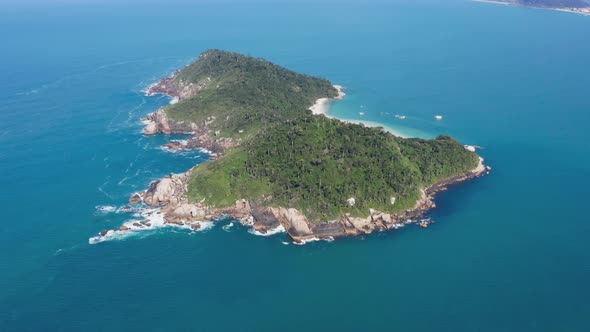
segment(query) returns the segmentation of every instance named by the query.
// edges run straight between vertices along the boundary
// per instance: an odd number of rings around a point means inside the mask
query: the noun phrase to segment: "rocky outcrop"
[[[147,88],[146,95],[164,94],[174,98],[178,98],[180,100],[189,98],[197,94],[206,88],[211,79],[209,78],[204,79],[196,83],[192,82],[188,82],[177,79],[180,69],[171,75],[151,85]]]
[[[280,226],[281,224],[279,220],[272,210],[268,208],[255,208],[251,210],[251,215],[253,218],[254,223],[253,224],[253,228],[258,231],[263,233],[269,230]]]
[[[283,226],[287,231],[290,236],[295,239],[303,239],[309,237],[313,235],[312,226],[303,213],[293,208],[287,208],[280,207],[276,208],[269,208],[275,217]]]
[[[171,134],[175,131],[171,127],[167,116],[164,110],[162,108],[147,116],[144,120],[146,125],[143,131],[144,135],[153,135],[158,133]]]
[[[206,217],[208,212],[208,208],[201,204],[195,204],[183,203],[177,206],[170,206],[164,216],[165,221],[168,223],[172,223],[181,225],[186,224],[191,225],[195,223],[193,222],[206,220]]]
[[[162,110],[150,115],[145,119],[146,125],[144,129],[144,134],[149,135],[160,133],[170,134],[179,133],[190,133],[195,136],[185,141],[170,141],[162,146],[168,149],[176,150],[204,149],[212,153],[214,158],[219,157],[228,148],[240,145],[242,139],[235,139],[221,136],[217,133],[213,132],[209,129],[207,124],[199,125],[192,123],[175,123],[168,120]]]
[[[194,134],[194,137],[185,144],[178,142],[171,142],[164,145],[169,149],[190,149],[203,148],[215,154],[220,155],[226,148],[239,145],[242,141],[222,136],[217,132],[210,131],[210,124],[217,120],[213,115],[200,123],[188,121],[175,121],[167,116],[164,107],[160,109],[144,118],[145,126],[142,132],[146,135],[152,135],[160,133],[167,134]],[[176,71],[170,76],[148,87],[146,94],[149,96],[156,94],[165,94],[171,97],[176,98],[180,101],[194,96],[206,89],[211,80],[209,77],[203,79],[196,83],[183,81],[176,78],[180,71]]]
[[[147,88],[146,95],[151,96],[157,94],[163,94],[175,97],[178,95],[178,88],[175,82],[176,75],[181,71],[177,70],[169,76],[151,85]]]
[[[143,195],[143,201],[147,204],[155,206],[177,206],[188,201],[186,195],[188,188],[188,181],[190,177],[191,171],[180,174],[173,174],[151,183],[149,188]]]
[[[144,191],[132,195],[129,200],[129,203],[134,204],[141,203],[143,199],[143,195],[145,194],[145,191]]]
[[[194,204],[183,203],[172,211],[170,215],[180,219],[201,219],[201,220],[205,217],[207,210]]]
[[[187,172],[179,174],[171,174],[168,176],[151,183],[149,189],[133,195],[129,201],[138,202],[142,201],[149,205],[154,206],[161,207],[165,222],[180,225],[192,225],[198,221],[210,220],[219,215],[212,216],[210,208],[201,203],[189,203],[187,193],[191,173],[191,169]],[[140,197],[139,201],[137,200],[136,196]]]
[[[177,142],[170,142],[163,146],[169,149],[194,149],[201,148],[209,151],[218,156],[222,154],[225,149],[239,145],[242,141],[226,137],[222,137],[219,132],[213,132],[210,128],[210,124],[217,120],[214,115],[199,123],[188,121],[175,121],[167,116],[164,108],[161,108],[143,119],[145,124],[143,131],[144,135],[152,135],[160,133],[167,134],[194,134],[194,137],[189,140],[185,143]],[[174,98],[180,101],[194,96],[206,89],[211,80],[210,78],[206,78],[196,83],[179,80],[177,76],[180,71],[177,71],[169,77],[163,79],[149,87],[146,93],[148,96],[156,94],[165,94]]]

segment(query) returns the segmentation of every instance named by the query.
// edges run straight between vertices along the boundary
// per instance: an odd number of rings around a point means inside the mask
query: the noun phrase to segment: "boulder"
[[[240,199],[242,200],[236,200],[235,203],[235,209],[240,212],[249,212],[251,209],[250,205],[248,201],[244,199]]]
[[[157,130],[165,134],[171,134],[172,132],[167,116],[163,109],[159,109],[155,114],[155,121]]]
[[[276,217],[272,210],[267,208],[253,208],[251,214],[254,220],[254,227],[256,230],[265,229],[269,229],[278,227],[280,225],[280,221]]]
[[[176,219],[170,219],[166,218],[165,221],[165,223],[170,224],[180,225],[184,225],[185,224],[184,221]]]
[[[153,135],[157,133],[158,133],[158,129],[156,123],[152,122],[149,122],[145,127],[142,132],[146,135]]]
[[[275,216],[287,230],[290,235],[295,238],[300,237],[308,236],[313,234],[309,223],[304,214],[297,210],[293,208],[286,209],[281,207],[277,208],[271,208],[271,210]]]
[[[147,203],[153,205],[162,205],[169,202],[171,196],[174,190],[172,180],[169,178],[163,178],[151,186],[149,191],[145,198]]]
[[[174,210],[171,214],[173,217],[185,219],[189,219],[204,218],[205,216],[205,211],[201,208],[197,207],[196,205],[192,204],[184,203],[186,204],[182,204]]]
[[[129,203],[134,204],[136,204],[141,203],[142,199],[139,193],[135,193],[137,194],[132,195],[129,200]]]
[[[350,218],[348,219],[350,222],[355,228],[360,230],[363,229],[372,223],[372,221],[371,217],[367,217],[369,218]]]
[[[392,223],[392,219],[390,214],[385,213],[373,210],[372,209],[372,213],[369,218],[372,222],[376,223],[380,222],[384,224],[387,224]]]

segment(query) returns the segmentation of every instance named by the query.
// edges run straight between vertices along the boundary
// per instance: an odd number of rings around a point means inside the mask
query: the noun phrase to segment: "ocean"
[[[455,0],[339,1],[264,2],[230,0],[221,2],[153,1],[144,4],[131,0],[121,3],[36,2],[30,5],[0,3],[0,184],[0,331],[537,331],[588,331],[590,313],[590,225],[585,208],[590,188],[590,69],[589,16]],[[104,229],[115,228],[134,217],[133,212],[122,211],[130,195],[171,172],[181,172],[209,158],[204,152],[172,153],[159,148],[166,140],[186,137],[142,136],[142,117],[171,101],[166,96],[144,96],[145,87],[188,63],[209,48],[219,48],[262,57],[296,71],[324,77],[347,88],[346,98],[333,104],[329,114],[340,118],[376,122],[409,136],[430,137],[448,133],[466,144],[482,146],[480,153],[493,168],[490,175],[454,186],[437,197],[438,208],[429,213],[435,223],[425,230],[416,226],[367,236],[294,245],[284,233],[266,237],[252,235],[241,225],[228,226],[229,220],[201,232],[165,227],[91,245],[88,240]]]

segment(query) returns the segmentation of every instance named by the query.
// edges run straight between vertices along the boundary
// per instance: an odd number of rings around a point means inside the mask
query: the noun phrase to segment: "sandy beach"
[[[312,112],[312,113],[316,115],[319,114],[323,114],[327,116],[327,112],[329,109],[331,100],[340,100],[344,98],[346,94],[343,91],[344,87],[339,85],[333,85],[337,90],[338,91],[338,95],[336,97],[332,98],[321,98],[317,100],[316,101],[314,105],[313,105],[309,108]]]
[[[347,123],[360,124],[370,127],[382,127],[385,131],[390,133],[398,137],[406,137],[391,127],[385,125],[377,122],[361,120],[347,119],[337,118],[328,114],[331,104],[332,100],[342,100],[346,95],[343,91],[344,87],[339,85],[333,85],[338,91],[338,96],[334,98],[321,98],[317,100],[314,105],[309,108],[314,115],[322,114],[330,118],[335,118],[339,120]]]

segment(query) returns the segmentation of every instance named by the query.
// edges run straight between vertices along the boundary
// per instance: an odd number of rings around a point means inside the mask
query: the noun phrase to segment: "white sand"
[[[334,117],[329,115],[328,110],[330,109],[330,105],[333,100],[339,100],[343,99],[346,95],[343,91],[344,87],[339,85],[333,85],[338,91],[338,96],[334,98],[322,98],[318,99],[314,105],[309,108],[314,115],[322,114],[330,118],[336,118]],[[401,134],[396,130],[391,127],[385,125],[380,123],[369,121],[361,120],[345,119],[337,118],[339,120],[347,123],[360,124],[370,127],[382,127],[385,131],[390,133],[398,137],[406,138]]]
[[[327,111],[328,111],[329,107],[330,98],[321,98],[317,100],[316,100],[315,104],[309,108],[312,112],[315,115],[322,114],[326,115]]]
[[[317,100],[316,101],[314,105],[309,108],[312,112],[314,114],[322,114],[327,115],[327,111],[329,110],[331,100],[340,100],[344,98],[346,94],[342,91],[343,87],[339,85],[332,85],[338,90],[338,94],[336,97],[332,98],[321,98]]]

